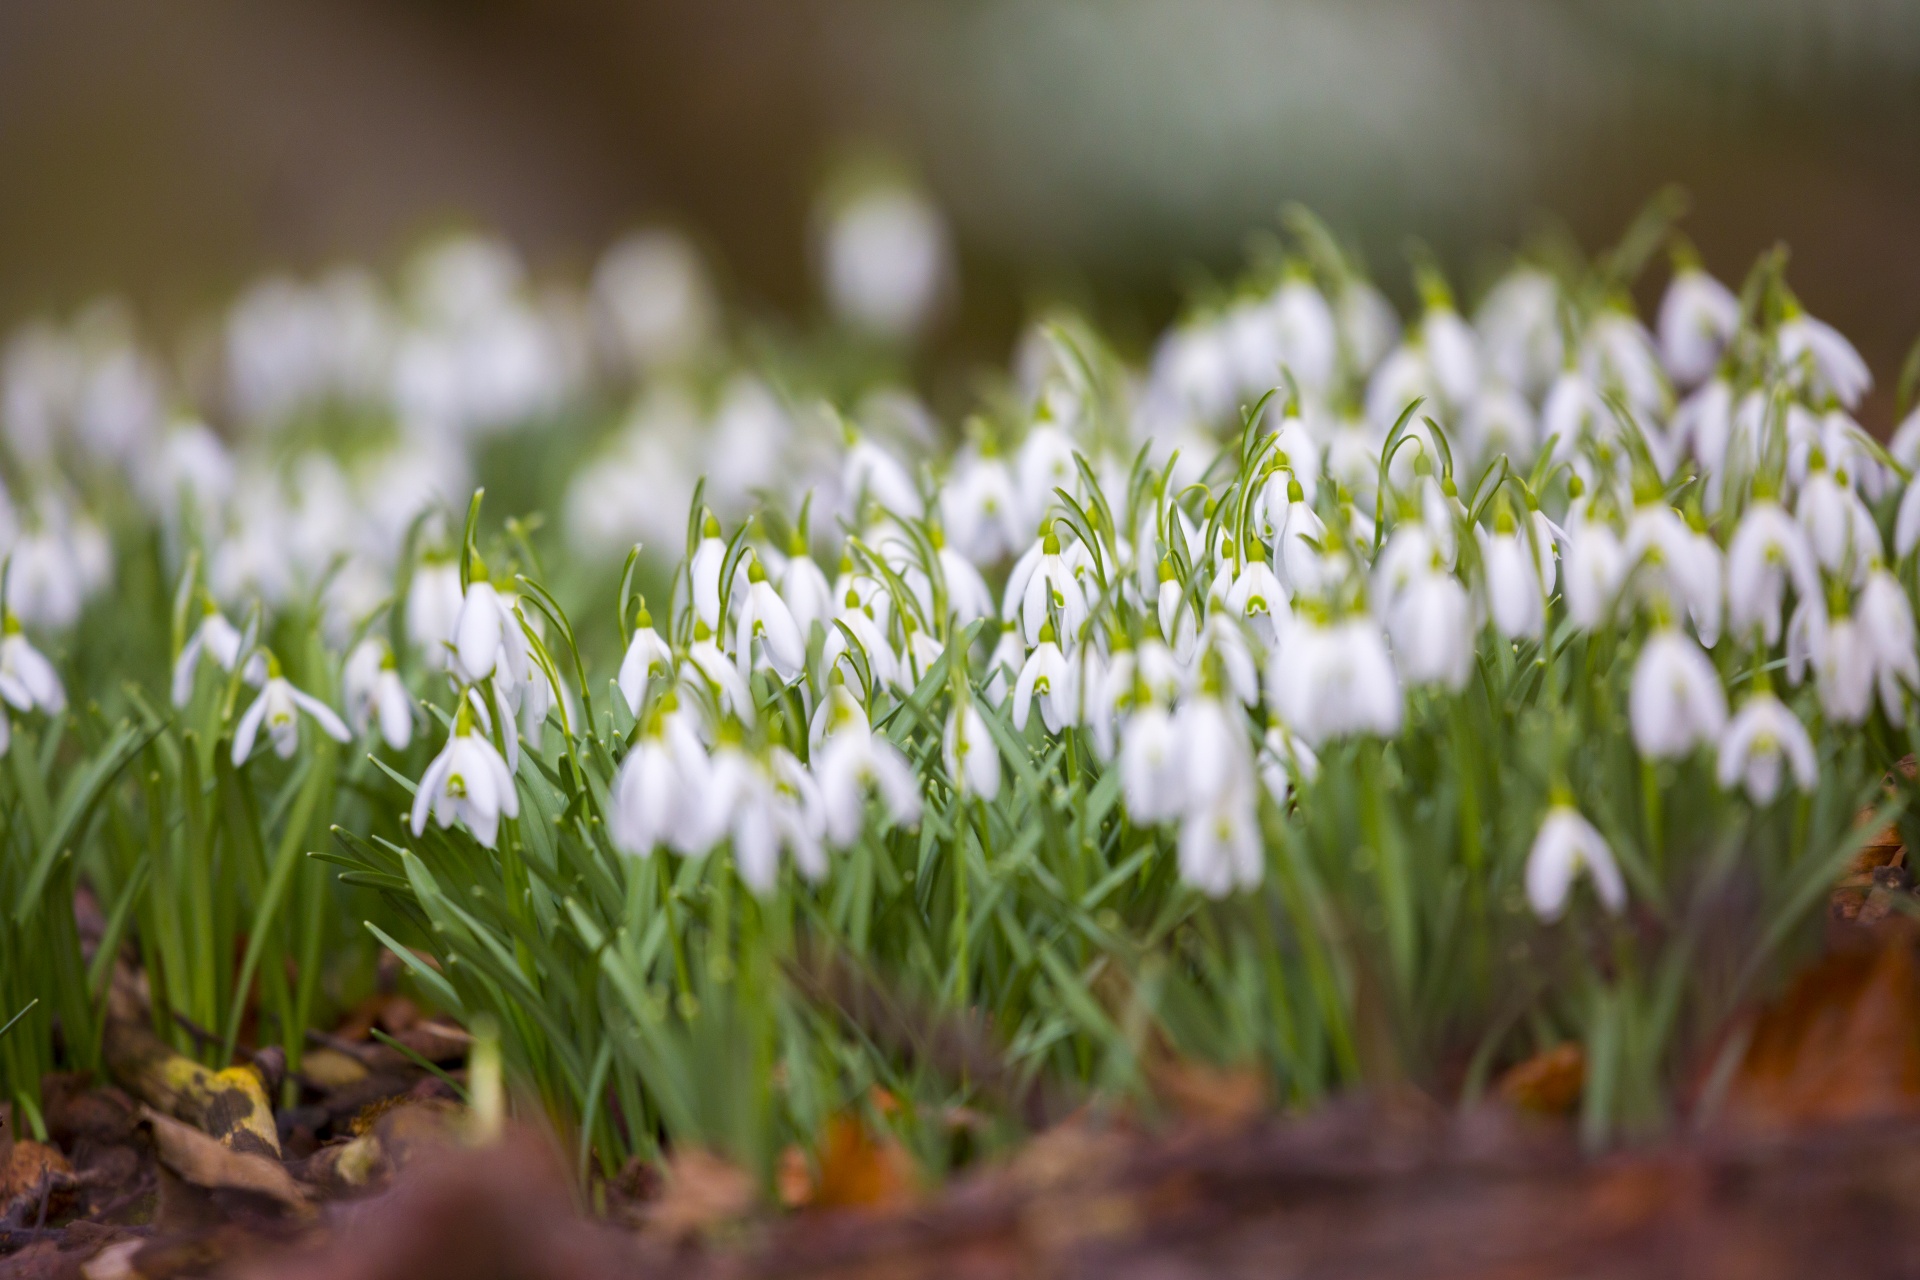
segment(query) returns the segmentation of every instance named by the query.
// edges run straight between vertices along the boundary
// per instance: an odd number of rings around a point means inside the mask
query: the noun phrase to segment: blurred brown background
[[[966,270],[965,305],[946,341],[997,359],[1024,310],[1040,296],[1073,296],[1138,334],[1164,317],[1197,271],[1227,272],[1283,199],[1302,199],[1365,245],[1377,273],[1404,297],[1403,237],[1421,235],[1461,277],[1551,214],[1590,248],[1608,241],[1658,184],[1680,180],[1696,201],[1687,228],[1718,273],[1733,278],[1778,237],[1794,247],[1793,279],[1810,308],[1856,337],[1883,383],[1868,416],[1884,425],[1894,373],[1920,322],[1920,5],[1889,0],[1266,0],[715,0],[667,5],[610,0],[0,0],[0,324],[119,289],[162,327],[203,312],[263,267],[315,268],[348,255],[389,262],[421,234],[453,223],[503,229],[544,269],[578,275],[616,231],[662,215],[694,229],[714,249],[736,297],[784,314],[811,308],[805,216],[825,165],[848,143],[880,143],[913,163],[951,216]]]

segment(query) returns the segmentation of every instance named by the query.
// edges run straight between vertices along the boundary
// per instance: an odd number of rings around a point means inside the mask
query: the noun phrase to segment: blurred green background
[[[963,303],[939,339],[953,357],[1002,360],[1015,327],[1038,300],[1063,297],[1094,306],[1122,332],[1144,338],[1196,279],[1231,270],[1282,200],[1302,199],[1360,242],[1388,288],[1405,298],[1404,237],[1417,233],[1466,285],[1500,248],[1555,220],[1589,248],[1607,242],[1659,184],[1679,180],[1695,198],[1686,227],[1718,274],[1734,278],[1776,238],[1791,242],[1794,280],[1809,308],[1855,337],[1881,380],[1864,420],[1885,431],[1897,365],[1920,325],[1920,5],[1889,0],[1179,0],[728,0],[660,5],[602,0],[169,0],[5,0],[0,5],[0,324],[118,290],[159,330],[206,315],[255,271],[318,268],[348,256],[389,263],[424,233],[455,223],[504,230],[543,271],[579,278],[613,235],[643,220],[677,220],[708,243],[736,300],[781,316],[816,307],[806,250],[808,209],[831,160],[851,145],[880,145],[913,165],[951,217],[964,268]]]

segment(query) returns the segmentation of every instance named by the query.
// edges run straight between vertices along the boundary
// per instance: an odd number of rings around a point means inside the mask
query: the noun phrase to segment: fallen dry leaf
[[[188,1184],[208,1190],[235,1190],[262,1195],[290,1209],[305,1210],[307,1196],[280,1162],[265,1156],[228,1147],[199,1130],[148,1107],[142,1107],[138,1125],[151,1134],[157,1158],[161,1166]]]
[[[676,1150],[669,1158],[660,1196],[646,1207],[645,1219],[648,1232],[676,1241],[689,1239],[745,1215],[755,1203],[755,1187],[750,1173],[718,1155],[702,1149],[689,1147]]]
[[[1149,1059],[1147,1070],[1149,1083],[1160,1102],[1182,1118],[1209,1127],[1232,1127],[1244,1123],[1265,1110],[1267,1103],[1266,1081],[1258,1070],[1248,1067],[1219,1067],[1188,1059]]]
[[[1743,1061],[1728,1090],[1721,1116],[1727,1124],[1766,1128],[1897,1115],[1920,1110],[1920,966],[1916,965],[1912,931],[1903,928],[1887,930],[1879,944],[1832,952],[1801,976],[1781,999],[1756,1017]]]
[[[1566,1042],[1519,1062],[1502,1075],[1496,1086],[1497,1095],[1519,1110],[1546,1115],[1558,1115],[1570,1113],[1580,1100],[1585,1082],[1584,1054],[1578,1042]]]
[[[843,1113],[829,1120],[818,1173],[808,1203],[815,1208],[873,1208],[897,1206],[911,1200],[914,1188],[912,1160],[891,1134],[875,1138],[856,1115]]]
[[[4,1206],[19,1197],[38,1194],[47,1180],[72,1174],[71,1166],[64,1155],[52,1146],[29,1139],[22,1139],[13,1143],[4,1166],[0,1166],[0,1206]]]
[[[365,1079],[370,1073],[366,1065],[351,1055],[332,1048],[322,1047],[309,1050],[303,1055],[299,1075],[314,1089],[327,1092],[347,1088]]]

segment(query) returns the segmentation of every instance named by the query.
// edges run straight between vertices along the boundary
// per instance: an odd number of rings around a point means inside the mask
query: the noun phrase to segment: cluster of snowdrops
[[[303,734],[364,743],[406,803],[392,838],[359,842],[363,879],[434,915],[437,888],[403,841],[466,835],[479,857],[540,854],[539,822],[633,867],[722,858],[763,903],[832,886],[843,851],[910,864],[977,839],[938,906],[958,920],[924,935],[954,950],[950,995],[984,983],[982,875],[1021,862],[1095,952],[1121,953],[1111,906],[1170,863],[1196,903],[1285,886],[1279,922],[1338,946],[1378,936],[1409,1010],[1429,972],[1415,957],[1466,912],[1484,920],[1503,842],[1524,831],[1510,902],[1550,927],[1587,891],[1598,917],[1670,906],[1669,846],[1686,822],[1660,802],[1698,775],[1723,793],[1703,844],[1770,829],[1786,842],[1786,905],[1805,916],[1800,864],[1838,870],[1828,850],[1913,740],[1920,671],[1912,581],[1920,527],[1920,412],[1881,446],[1853,418],[1872,376],[1845,337],[1804,311],[1771,257],[1734,293],[1680,248],[1651,329],[1630,308],[1624,252],[1579,272],[1517,265],[1466,316],[1436,270],[1416,272],[1422,308],[1406,323],[1336,246],[1308,225],[1298,248],[1182,318],[1136,370],[1073,316],[1037,324],[1020,343],[1004,397],[948,434],[905,388],[888,382],[839,406],[725,353],[698,260],[671,236],[622,245],[573,305],[534,295],[500,245],[460,240],[421,260],[399,303],[362,276],[262,286],[235,308],[224,333],[226,433],[166,411],[166,380],[109,316],[16,339],[7,366],[6,637],[0,641],[0,723],[67,710],[51,650],[115,573],[109,517],[88,508],[103,470],[140,499],[174,586],[171,704],[208,716],[231,768],[299,753]],[[491,536],[474,485],[488,441],[610,384],[635,407],[583,457],[558,502],[566,554],[586,561],[637,535],[617,589],[618,664],[596,672],[520,521]],[[588,922],[552,867],[555,900],[486,997],[508,1018],[542,970],[523,950],[569,916],[594,955],[652,886],[604,890],[607,920]],[[1356,971],[1329,978],[1303,941],[1307,975],[1262,1007],[1282,1023],[1312,1002],[1348,1042]],[[554,1056],[576,1119],[591,1129],[607,1067],[523,1046],[525,1071]],[[309,616],[326,663],[296,684],[268,643],[279,618]],[[1357,935],[1306,901],[1357,868]],[[1037,805],[1081,813],[1073,833],[1005,847]],[[1136,897],[1149,939],[1197,917],[1156,889]],[[1066,969],[1046,971],[1082,1028],[1108,1025]],[[639,988],[688,965],[676,942],[648,954]],[[454,1004],[478,999],[413,961],[419,980]],[[1286,1026],[1251,1039],[1281,1057],[1307,1042]],[[1603,1002],[1564,1020],[1592,1037],[1615,1016]],[[1043,1059],[1067,1033],[1041,1028],[1024,1047]],[[707,897],[706,929],[725,941],[728,909]],[[642,1055],[637,1076],[656,1099],[672,1092]],[[1634,761],[1600,755],[1615,724]],[[647,909],[695,901],[683,881]]]

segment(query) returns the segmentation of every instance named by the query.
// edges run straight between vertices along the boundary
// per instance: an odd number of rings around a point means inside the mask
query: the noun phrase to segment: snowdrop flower
[[[1275,293],[1270,305],[1271,321],[1281,365],[1290,372],[1301,390],[1310,395],[1323,391],[1333,380],[1338,352],[1338,336],[1334,314],[1323,295],[1310,281],[1291,275]]]
[[[1077,635],[1087,616],[1088,606],[1081,585],[1072,565],[1062,551],[1058,535],[1050,530],[1043,540],[1041,553],[1023,591],[1019,615],[1023,636],[1031,643],[1037,643],[1041,630],[1055,613],[1059,615],[1062,631],[1069,636]]]
[[[805,545],[796,535],[795,543],[777,575],[778,590],[803,638],[809,635],[814,624],[830,625],[833,608],[832,591],[823,571],[807,552]]]
[[[430,814],[442,829],[450,828],[456,821],[463,823],[481,845],[490,849],[495,845],[500,817],[517,818],[519,807],[514,780],[500,754],[486,738],[475,734],[472,714],[463,701],[454,729],[441,753],[429,765],[416,792],[410,818],[411,832],[417,837],[423,834]]]
[[[529,679],[530,663],[527,643],[515,606],[482,577],[477,576],[469,586],[455,624],[454,647],[459,674],[474,684],[493,676],[500,693],[512,698]]]
[[[1565,596],[1570,617],[1577,626],[1590,632],[1602,625],[1610,614],[1627,572],[1628,563],[1624,546],[1612,528],[1600,522],[1581,520],[1570,529],[1565,568]]]
[[[709,636],[703,635],[697,626],[695,640],[687,652],[688,664],[682,668],[683,677],[703,680],[709,692],[716,696],[722,709],[749,725],[754,724],[755,708],[746,677]]]
[[[1255,805],[1250,793],[1236,792],[1217,801],[1189,810],[1181,823],[1177,846],[1178,865],[1183,880],[1211,897],[1224,897],[1237,888],[1255,886],[1261,880],[1263,844]]]
[[[1582,444],[1589,440],[1608,440],[1614,436],[1616,429],[1611,410],[1592,381],[1578,370],[1568,369],[1553,381],[1542,404],[1540,416],[1540,429],[1543,439],[1552,441],[1554,458],[1574,458]]]
[[[1717,741],[1727,722],[1726,698],[1717,673],[1701,648],[1676,628],[1668,626],[1656,631],[1646,642],[1633,671],[1629,695],[1629,717],[1636,749],[1647,760],[1683,757],[1697,745]]]
[[[1630,404],[1641,409],[1656,409],[1665,398],[1666,391],[1652,337],[1633,315],[1619,310],[1606,310],[1589,327],[1582,343],[1581,366],[1595,384],[1603,389],[1617,388]]]
[[[816,881],[826,874],[826,862],[821,842],[824,830],[818,787],[812,777],[791,753],[780,747],[771,748],[762,760],[734,745],[724,745],[714,753],[712,767],[700,795],[688,798],[698,809],[697,823],[709,837],[702,847],[709,847],[722,836],[731,838],[735,866],[743,882],[759,895],[770,893],[777,884],[780,851],[788,850],[803,878]]]
[[[851,324],[892,340],[907,340],[922,330],[931,318],[951,277],[950,248],[944,220],[931,202],[910,187],[889,184],[861,193],[827,215],[821,231],[822,270],[828,299],[836,313]]]
[[[404,750],[411,741],[413,718],[411,698],[399,674],[391,651],[383,640],[370,636],[360,641],[349,655],[343,671],[343,695],[349,719],[357,735],[364,735],[376,719],[383,738],[395,751]]]
[[[1537,558],[1524,533],[1513,530],[1510,513],[1501,512],[1505,530],[1493,532],[1479,531],[1485,564],[1488,604],[1496,632],[1508,640],[1543,638],[1545,627],[1545,596]],[[1470,664],[1470,654],[1462,669]]]
[[[452,560],[427,559],[416,566],[408,588],[405,616],[408,636],[432,666],[438,669],[450,669],[455,660],[454,645],[456,624],[464,601],[458,564]]]
[[[174,664],[172,680],[172,697],[176,707],[185,708],[192,695],[193,683],[202,655],[212,657],[222,669],[230,672],[238,659],[243,637],[209,601],[200,624],[189,638]],[[266,663],[262,656],[256,653],[249,658],[244,677],[249,683],[257,685],[266,680]]]
[[[1268,694],[1275,712],[1310,746],[1359,732],[1390,737],[1400,729],[1403,711],[1402,692],[1381,633],[1365,619],[1357,617],[1330,624],[1301,624],[1291,629],[1271,659],[1268,671]]]
[[[1789,581],[1801,600],[1819,596],[1820,578],[1805,532],[1777,502],[1762,498],[1748,507],[1734,533],[1727,554],[1728,613],[1731,630],[1743,637],[1757,631],[1763,643],[1771,648],[1781,637],[1785,589]]]
[[[1846,613],[1829,618],[1806,602],[1793,621],[1804,622],[1804,637],[1796,647],[1793,625],[1789,627],[1789,672],[1798,675],[1795,648],[1800,648],[1813,667],[1817,692],[1825,715],[1836,724],[1851,725],[1864,721],[1871,712],[1878,656],[1872,639],[1856,619]]]
[[[1716,776],[1721,789],[1730,790],[1741,785],[1755,806],[1769,805],[1779,792],[1784,762],[1801,792],[1811,792],[1816,784],[1818,769],[1813,743],[1799,719],[1776,697],[1763,691],[1748,700],[1733,718],[1720,740]]]
[[[1391,304],[1377,288],[1364,280],[1350,279],[1344,284],[1336,303],[1336,319],[1340,342],[1347,360],[1356,374],[1364,376],[1375,368],[1393,346],[1399,334],[1399,321]]]
[[[827,839],[836,846],[850,846],[858,837],[865,811],[865,799],[870,789],[878,791],[895,825],[915,827],[922,811],[917,778],[904,756],[890,741],[872,732],[865,715],[843,684],[834,684],[816,719],[823,729],[816,762]]]
[[[1055,640],[1051,625],[1043,625],[1040,642],[1028,656],[1023,664],[1014,689],[1012,712],[1014,726],[1024,732],[1034,699],[1040,698],[1042,718],[1049,732],[1059,733],[1069,724],[1074,723],[1077,698],[1075,671],[1064,656]]]
[[[690,586],[697,619],[714,632],[721,628],[721,576],[726,555],[726,544],[722,539],[718,521],[709,510],[703,517],[703,529],[701,538],[689,562]]]
[[[1450,305],[1429,306],[1421,326],[1421,336],[1433,374],[1441,391],[1449,403],[1459,407],[1469,402],[1480,382],[1480,361],[1478,341],[1474,332]]]
[[[1878,529],[1871,513],[1857,495],[1823,466],[1816,466],[1809,474],[1799,493],[1794,513],[1805,531],[1817,562],[1830,573],[1849,574],[1857,584],[1862,579],[1868,566],[1883,554]]]
[[[708,344],[719,322],[719,306],[698,249],[683,234],[667,229],[652,229],[627,235],[604,252],[594,270],[591,291],[597,314],[624,358],[645,371],[683,362]]]
[[[1021,545],[1024,522],[1011,473],[1001,457],[975,452],[960,460],[939,493],[939,504],[945,529],[960,552],[976,564],[990,564],[1014,552]]]
[[[1780,326],[1776,338],[1780,358],[1786,365],[1804,370],[1803,379],[1813,391],[1830,394],[1849,410],[1855,408],[1873,382],[1869,369],[1855,347],[1832,326],[1803,313],[1797,312]]]
[[[235,767],[241,767],[252,753],[260,730],[265,726],[275,754],[282,759],[289,759],[298,747],[299,737],[298,713],[305,712],[331,737],[343,743],[351,740],[352,734],[337,714],[323,702],[296,688],[269,664],[269,675],[263,689],[236,726],[231,759]]]
[[[1150,700],[1132,712],[1122,732],[1119,762],[1123,796],[1130,819],[1137,825],[1150,825],[1172,819],[1186,806],[1187,769],[1174,717],[1162,704]]]
[[[955,549],[945,545],[935,528],[934,533],[938,561],[946,589],[948,614],[958,628],[963,628],[980,619],[996,616],[996,607],[990,590],[978,569]]]
[[[1288,596],[1284,587],[1255,547],[1249,547],[1250,555],[1240,566],[1224,596],[1224,603],[1234,616],[1248,621],[1262,640],[1271,643],[1276,633],[1276,618],[1286,613]]]
[[[750,557],[747,573],[748,583],[745,602],[740,612],[735,635],[735,653],[743,678],[752,668],[755,640],[768,664],[783,681],[790,682],[797,678],[806,662],[806,642],[785,602],[767,579],[757,557]]]
[[[1242,704],[1250,706],[1258,702],[1260,694],[1258,669],[1241,626],[1222,613],[1212,613],[1202,626],[1191,661],[1193,671],[1201,677],[1217,675],[1227,691],[1233,693]]]
[[[1876,566],[1869,574],[1856,605],[1859,626],[1873,658],[1883,705],[1890,720],[1896,724],[1904,723],[1904,691],[1920,690],[1920,649],[1913,612],[1907,596],[1896,578],[1883,566]]]
[[[705,754],[683,716],[663,715],[650,718],[650,722],[623,759],[613,781],[607,832],[616,849],[628,855],[646,857],[662,844],[680,845],[691,799],[704,785],[704,777],[690,777],[683,763],[691,758],[704,759]]]
[[[1557,800],[1550,808],[1529,851],[1525,874],[1527,898],[1536,915],[1549,924],[1563,915],[1574,880],[1583,870],[1588,874],[1604,907],[1617,915],[1626,905],[1626,888],[1608,843],[1567,799]]]
[[[1532,459],[1537,447],[1537,423],[1533,409],[1519,391],[1503,383],[1489,383],[1483,386],[1467,409],[1462,421],[1462,433],[1473,459],[1489,460],[1504,454],[1516,465],[1524,465]]]
[[[648,682],[656,675],[665,676],[672,674],[674,664],[671,650],[652,625],[651,615],[642,602],[634,632],[618,670],[617,683],[631,713],[638,715]]]
[[[1054,489],[1063,489],[1070,493],[1077,493],[1081,486],[1075,461],[1073,442],[1062,428],[1050,422],[1042,422],[1029,431],[1015,459],[1014,471],[1023,522],[1029,526],[1041,520],[1056,500]]]
[[[942,759],[949,777],[960,794],[976,797],[990,804],[998,795],[1002,776],[999,754],[984,717],[969,698],[950,718],[942,740]]]
[[[20,711],[38,709],[50,716],[58,716],[67,706],[63,685],[51,662],[32,645],[23,632],[18,619],[8,613],[3,620],[4,637],[0,639],[0,698]]]
[[[1502,382],[1532,395],[1543,389],[1563,365],[1564,347],[1559,320],[1560,290],[1552,275],[1536,268],[1523,268],[1510,273],[1491,289],[1477,311],[1475,323],[1486,365]]]
[[[891,453],[869,439],[859,438],[854,441],[844,464],[844,486],[849,496],[857,503],[861,497],[869,497],[887,511],[899,516],[916,519],[923,515],[923,503],[919,491],[906,467]]]
[[[1412,686],[1436,685],[1456,693],[1465,686],[1474,664],[1472,603],[1464,586],[1450,574],[1432,571],[1417,576],[1397,597],[1385,620],[1399,672]]]
[[[1728,288],[1696,265],[1682,268],[1675,273],[1662,300],[1657,321],[1661,355],[1667,371],[1677,384],[1691,388],[1708,378],[1739,323],[1740,307],[1738,298]]]
[[[1896,513],[1894,528],[1894,549],[1897,557],[1904,559],[1911,554],[1920,543],[1920,483],[1909,482],[1904,491]]]
[[[1696,533],[1676,510],[1657,501],[1637,507],[1628,523],[1624,547],[1625,558],[1643,595],[1666,607],[1687,609],[1704,644],[1715,644],[1721,623],[1723,595],[1723,573],[1720,552],[1712,540]]]
[[[1273,557],[1278,577],[1291,594],[1316,594],[1323,588],[1329,575],[1323,548],[1327,527],[1305,499],[1304,489],[1296,479],[1288,481],[1288,502],[1283,515],[1276,521],[1272,544]]]

